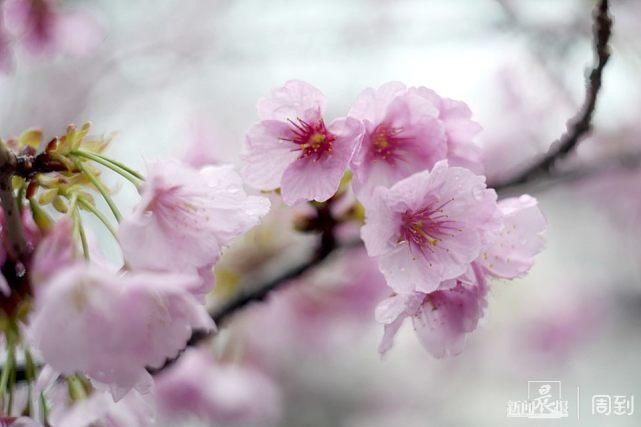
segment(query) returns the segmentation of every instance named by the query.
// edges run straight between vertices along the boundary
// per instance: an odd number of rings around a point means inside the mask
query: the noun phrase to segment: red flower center
[[[401,217],[401,224],[399,242],[405,241],[409,243],[411,248],[416,249],[422,252],[426,250],[433,252],[438,243],[445,238],[452,237],[454,232],[460,230],[457,226],[456,222],[448,219],[448,215],[444,212],[443,208],[453,200],[451,199],[443,203],[435,206],[433,205],[415,212],[409,211],[404,212]]]
[[[327,129],[321,117],[317,122],[309,123],[299,118],[298,117],[297,122],[287,119],[292,126],[290,139],[285,139],[298,145],[297,151],[301,151],[300,158],[311,158],[316,161],[329,154],[333,151],[333,147],[336,137],[331,133]]]
[[[410,138],[399,136],[404,131],[400,128],[395,128],[384,124],[381,124],[375,128],[370,137],[371,145],[370,155],[377,158],[390,162],[392,162],[400,159],[399,148],[402,150]]]

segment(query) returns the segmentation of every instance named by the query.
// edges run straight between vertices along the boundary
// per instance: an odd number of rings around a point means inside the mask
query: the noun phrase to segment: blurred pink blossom
[[[13,52],[11,46],[9,37],[4,27],[4,20],[2,16],[0,16],[0,74],[5,74],[10,72],[13,68]]]
[[[190,349],[183,354],[175,366],[157,376],[155,380],[160,417],[169,421],[178,420],[185,416],[193,416],[217,424],[246,424],[250,423],[263,426],[276,425],[280,411],[280,398],[279,391],[271,380],[256,370],[238,365],[226,365],[215,361],[213,357],[204,350]]]
[[[31,279],[34,285],[38,286],[58,272],[72,264],[75,259],[75,244],[72,234],[72,220],[68,217],[64,217],[55,223],[53,228],[40,242],[37,246],[34,254],[31,266]]]
[[[43,425],[36,421],[30,418],[26,417],[21,417],[17,418],[13,417],[4,417],[0,416],[0,427],[43,427]]]
[[[163,161],[150,164],[148,175],[141,191],[142,199],[132,215],[121,221],[118,233],[125,260],[133,268],[161,271],[194,273],[198,272],[209,278],[211,268],[218,259],[222,249],[236,237],[248,231],[269,211],[270,203],[267,198],[247,195],[244,191],[240,177],[231,166],[210,166],[197,170],[176,161]],[[205,293],[214,285],[204,282],[193,291],[200,294]]]
[[[189,142],[182,157],[184,162],[194,168],[201,168],[206,166],[219,164],[220,160],[216,155],[216,141],[214,137],[214,130],[207,122],[198,120],[194,122],[189,126],[187,132],[188,134],[187,138]]]
[[[486,297],[488,288],[484,275],[478,266],[473,263],[471,269],[459,278],[443,282],[438,290],[428,293],[416,293],[405,295],[395,295],[381,302],[376,311],[376,320],[384,325],[384,336],[378,350],[383,354],[392,347],[394,338],[405,319],[410,317],[419,340],[425,349],[435,357],[439,358],[456,355],[462,352],[464,346],[466,334],[475,330],[487,304]]]
[[[45,362],[61,374],[85,373],[95,380],[110,385],[115,397],[121,397],[130,389],[148,378],[146,367],[160,367],[167,358],[174,357],[185,345],[191,334],[192,328],[211,330],[214,326],[205,309],[187,290],[195,286],[198,281],[198,277],[144,272],[131,272],[116,274],[91,264],[82,264],[67,269],[54,276],[49,282],[43,285],[43,290],[36,299],[35,312],[30,322],[29,333],[35,348],[40,351]]]
[[[3,13],[6,26],[10,34],[32,54],[49,54],[59,52],[78,55],[85,54],[97,46],[101,39],[103,31],[100,25],[93,15],[81,9],[66,11],[60,10],[54,0],[5,0],[3,7]]]

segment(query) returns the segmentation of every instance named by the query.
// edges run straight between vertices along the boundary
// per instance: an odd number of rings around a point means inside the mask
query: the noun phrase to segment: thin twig
[[[271,292],[276,290],[292,280],[302,276],[323,262],[337,247],[334,237],[324,233],[321,239],[322,242],[313,258],[289,270],[259,286],[253,291],[242,293],[218,309],[212,316],[213,320],[218,324],[222,324],[237,311],[253,303],[257,302],[264,301]]]
[[[559,184],[568,184],[587,181],[613,173],[627,173],[637,171],[641,169],[641,152],[628,152],[614,156],[601,158],[592,162],[569,169],[560,171],[553,171],[548,175],[527,183],[512,186],[503,190],[500,194],[505,196],[521,194],[523,186],[527,185],[527,191],[534,194],[540,193],[552,189],[557,188]]]
[[[521,172],[503,182],[489,184],[498,191],[514,186],[519,185],[540,177],[550,174],[559,160],[565,158],[590,131],[592,118],[596,107],[597,98],[602,85],[602,74],[610,56],[609,42],[612,30],[612,20],[609,14],[608,0],[600,0],[594,11],[594,23],[593,27],[594,41],[595,64],[589,74],[586,84],[586,96],[582,107],[579,111],[569,122],[565,133],[556,141],[542,158]]]

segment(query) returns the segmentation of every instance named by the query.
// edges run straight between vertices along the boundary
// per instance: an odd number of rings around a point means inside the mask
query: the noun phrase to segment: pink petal
[[[534,256],[544,248],[544,241],[542,234],[547,226],[546,220],[540,210],[536,199],[528,195],[523,195],[517,198],[511,198],[500,201],[499,206],[504,216],[505,224],[499,235],[498,239],[487,249],[482,254],[479,261],[490,274],[500,278],[511,279],[522,276],[529,271],[534,262]]]
[[[313,86],[305,82],[298,80],[290,80],[282,87],[273,91],[271,97],[262,99],[258,102],[258,114],[261,120],[270,120],[285,121],[288,119],[305,118],[308,110],[316,111],[320,117],[325,108],[326,99],[322,92]]]
[[[363,129],[361,123],[351,118],[335,119],[327,128],[336,138],[332,152],[319,159],[312,157],[298,159],[288,167],[283,176],[281,190],[283,201],[290,206],[302,200],[315,200],[321,202],[326,201],[335,194],[353,153],[355,146],[362,136]]]
[[[353,117],[360,120],[367,121],[378,124],[384,119],[389,105],[395,97],[406,92],[407,88],[403,83],[392,81],[384,84],[377,89],[367,88],[361,93],[349,111],[348,116]]]
[[[249,185],[255,188],[263,190],[273,190],[280,187],[284,172],[299,156],[295,144],[281,139],[289,137],[290,128],[287,123],[273,120],[266,120],[252,127],[246,137],[246,152],[243,156],[243,162],[242,175]]]

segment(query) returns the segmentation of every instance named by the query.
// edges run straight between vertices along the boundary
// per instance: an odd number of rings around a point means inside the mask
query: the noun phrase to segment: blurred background
[[[489,179],[505,178],[548,148],[583,101],[585,68],[591,64],[591,0],[136,0],[63,1],[63,7],[81,7],[91,13],[100,32],[95,46],[81,55],[34,55],[16,48],[13,71],[0,77],[0,135],[5,139],[31,127],[40,127],[48,137],[62,134],[67,124],[93,121],[95,133],[118,132],[111,154],[143,170],[145,161],[175,155],[191,161],[238,163],[245,132],[256,120],[255,102],[288,79],[302,79],[320,88],[328,97],[328,117],[344,116],[362,89],[392,80],[430,87],[443,96],[466,101],[484,130],[479,138]],[[565,163],[557,179],[515,189],[536,196],[549,222],[547,247],[526,279],[492,284],[488,309],[479,329],[470,335],[463,355],[438,361],[425,352],[406,323],[393,349],[382,359],[376,349],[383,331],[373,318],[373,307],[387,292],[374,264],[359,250],[350,251],[231,320],[211,345],[220,360],[256,369],[271,383],[269,418],[273,425],[371,427],[544,425],[641,426],[641,400],[632,415],[591,415],[592,395],[626,395],[641,399],[641,137],[641,1],[613,0],[610,8],[615,21],[611,61],[607,67],[594,121],[594,132]],[[296,234],[291,227],[292,212],[276,207],[263,226],[228,250],[217,271],[218,286],[213,304],[271,271],[277,271],[304,255],[313,238]],[[561,420],[526,420],[506,417],[508,401],[526,400],[528,380],[560,380],[570,416]],[[117,196],[125,203],[135,202],[133,190],[123,187]],[[104,238],[105,253],[117,257],[111,242]],[[194,419],[183,425],[212,425]],[[257,394],[255,404],[259,407],[267,397]]]

